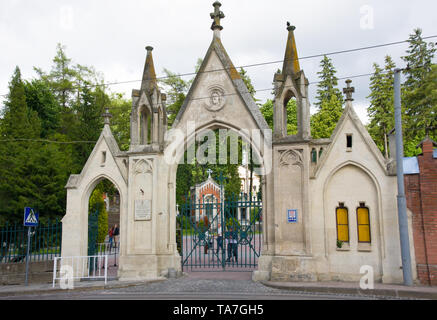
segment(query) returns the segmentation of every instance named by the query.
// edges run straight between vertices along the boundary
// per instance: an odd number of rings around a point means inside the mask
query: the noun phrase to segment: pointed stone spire
[[[157,81],[156,80],[156,76],[153,59],[152,53],[153,47],[149,46],[146,47],[147,53],[147,54],[143,76],[142,81],[141,90],[145,90],[148,94],[152,94],[154,88],[158,89]]]
[[[348,101],[352,102],[354,99],[353,100],[352,95],[355,91],[355,88],[350,86],[350,85],[352,82],[353,81],[349,79],[347,80],[346,81],[347,87],[343,89],[343,92],[346,96],[346,100],[344,101]]]
[[[287,22],[288,37],[285,54],[283,67],[282,71],[284,75],[293,75],[297,74],[300,70],[300,66],[298,56],[295,38],[294,31],[296,27],[291,25],[290,22]]]
[[[112,114],[110,113],[109,112],[109,108],[107,107],[105,107],[105,113],[101,115],[104,119],[104,123],[105,127],[107,124],[109,127],[110,123],[110,119],[112,118]]]
[[[221,19],[225,18],[224,12],[220,11],[221,3],[218,1],[213,2],[214,12],[210,14],[211,19],[213,19],[214,20],[212,24],[211,28],[214,32],[214,36],[216,37],[220,37],[220,32],[223,28],[221,25]]]

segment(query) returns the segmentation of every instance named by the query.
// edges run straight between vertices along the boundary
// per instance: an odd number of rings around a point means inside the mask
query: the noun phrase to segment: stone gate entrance
[[[221,41],[221,20],[225,17],[217,0],[211,13],[213,38],[188,94],[171,128],[167,126],[166,94],[161,93],[156,77],[151,47],[146,47],[147,55],[140,89],[132,91],[131,131],[130,148],[125,152],[120,150],[111,132],[109,110],[104,114],[105,124],[102,133],[80,175],[71,175],[67,185],[67,213],[63,219],[62,256],[83,256],[87,255],[88,201],[91,192],[101,179],[107,178],[117,187],[120,197],[120,251],[118,275],[121,280],[153,279],[168,275],[170,271],[182,272],[182,266],[198,267],[205,258],[190,260],[212,237],[214,246],[220,233],[213,223],[222,221],[222,236],[230,238],[231,232],[226,229],[225,217],[229,218],[239,201],[202,204],[202,210],[219,212],[212,217],[212,224],[202,229],[189,220],[190,212],[196,208],[196,203],[189,203],[183,211],[192,227],[184,229],[186,238],[182,243],[186,251],[178,251],[177,238],[176,181],[177,169],[190,145],[214,130],[221,129],[226,134],[232,132],[243,138],[260,160],[261,198],[256,200],[262,232],[259,247],[253,243],[256,232],[250,219],[247,227],[240,221],[236,239],[240,252],[238,264],[242,264],[241,253],[253,254],[258,259],[252,264],[254,280],[360,280],[363,261],[374,268],[376,280],[387,282],[402,282],[402,274],[399,268],[400,255],[396,203],[396,178],[392,169],[394,160],[384,158],[353,109],[352,89],[348,81],[347,96],[343,114],[329,139],[312,139],[310,129],[310,106],[308,91],[309,82],[299,64],[294,33],[295,27],[287,25],[288,35],[282,71],[274,74],[274,86],[273,133],[228,55]],[[297,106],[297,135],[289,135],[287,129],[287,103],[294,98]],[[347,218],[348,241],[339,247],[337,214],[340,207]],[[366,228],[372,236],[364,243],[358,234],[363,227],[356,225],[355,211],[366,207]],[[209,251],[207,264],[215,268],[229,268],[222,254]]]

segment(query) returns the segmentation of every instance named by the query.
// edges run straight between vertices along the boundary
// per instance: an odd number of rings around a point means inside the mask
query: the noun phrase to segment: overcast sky
[[[8,93],[8,85],[15,66],[19,66],[25,79],[36,77],[33,66],[49,71],[58,43],[65,44],[67,55],[76,63],[94,67],[103,74],[106,82],[137,80],[141,79],[146,54],[145,45],[153,46],[154,62],[159,77],[164,67],[176,73],[193,72],[198,58],[204,58],[212,37],[210,13],[213,9],[211,0],[11,0],[0,0],[0,95]],[[290,21],[297,28],[295,32],[299,57],[404,40],[419,26],[425,36],[437,35],[437,1],[433,0],[328,0],[221,0],[221,10],[227,15],[223,21],[222,41],[235,67],[239,66],[283,60],[287,35],[286,22]],[[403,67],[401,56],[405,54],[407,43],[383,48],[331,56],[340,78],[373,72],[372,63],[376,62],[382,65],[386,54],[390,54],[399,67]],[[256,90],[272,88],[273,73],[283,64],[270,64],[263,66],[246,68]],[[361,119],[366,123],[366,109],[368,105],[369,77],[354,79],[355,95],[355,108]],[[301,60],[300,64],[310,82],[316,82],[321,58]],[[125,92],[129,98],[132,89],[140,88],[140,82],[111,86],[112,92]],[[264,101],[270,97],[270,90],[258,92],[257,98]],[[313,106],[317,85],[310,85],[311,102]],[[346,85],[341,81],[340,89]]]

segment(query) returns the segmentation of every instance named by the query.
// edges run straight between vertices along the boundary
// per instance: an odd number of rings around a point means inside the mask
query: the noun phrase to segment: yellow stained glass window
[[[371,243],[370,224],[369,209],[366,207],[362,206],[357,209],[358,236],[358,241],[361,242]]]
[[[337,240],[344,242],[349,242],[349,233],[348,216],[348,212],[347,208],[343,207],[340,207],[336,209],[337,226]]]

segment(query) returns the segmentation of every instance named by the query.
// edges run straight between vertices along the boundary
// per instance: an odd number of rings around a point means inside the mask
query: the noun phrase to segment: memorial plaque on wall
[[[144,221],[151,220],[151,200],[135,200],[135,220],[138,221]]]

